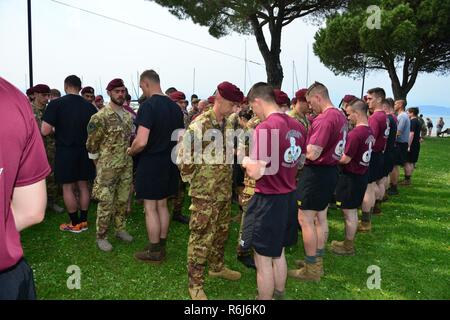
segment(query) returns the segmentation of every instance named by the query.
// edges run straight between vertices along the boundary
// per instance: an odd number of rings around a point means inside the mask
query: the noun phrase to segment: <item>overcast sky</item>
[[[47,0],[32,0],[33,28],[34,83],[45,83],[62,91],[64,78],[71,73],[81,77],[85,86],[89,85],[95,88],[97,93],[106,94],[105,87],[110,80],[118,77],[124,79],[133,97],[137,88],[137,73],[147,69],[154,69],[160,74],[163,89],[173,86],[190,96],[193,92],[195,67],[195,93],[202,97],[211,95],[218,83],[227,80],[247,91],[256,81],[266,81],[265,67],[249,63],[245,82],[245,42],[247,42],[247,56],[250,61],[263,62],[254,37],[234,34],[218,39],[211,37],[207,28],[196,25],[190,20],[180,21],[165,9],[152,2],[141,0],[62,0],[60,1],[168,35],[236,56],[241,60],[118,23]],[[296,66],[296,78],[294,82],[294,90],[306,86],[307,47],[310,47],[309,83],[316,80],[328,85],[334,102],[338,103],[345,94],[361,95],[361,80],[336,76],[319,62],[312,52],[312,45],[318,27],[298,20],[283,29],[281,58],[284,70],[283,90],[291,97],[293,91],[293,60]],[[28,85],[27,0],[0,0],[0,75],[24,91]],[[410,105],[431,105],[450,106],[450,77],[422,74],[408,97]],[[393,95],[387,73],[370,73],[366,81],[366,90],[372,87],[383,86],[389,95]]]

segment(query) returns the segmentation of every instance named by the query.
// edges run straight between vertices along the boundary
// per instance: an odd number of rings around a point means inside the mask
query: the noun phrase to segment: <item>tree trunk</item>
[[[284,78],[283,69],[281,65],[280,57],[281,49],[279,44],[281,37],[281,28],[278,35],[278,30],[273,31],[271,30],[272,41],[272,45],[270,49],[267,44],[262,28],[260,25],[256,16],[252,16],[250,19],[255,35],[256,40],[260,51],[262,55],[265,62],[267,78],[267,82],[275,88],[280,89]]]

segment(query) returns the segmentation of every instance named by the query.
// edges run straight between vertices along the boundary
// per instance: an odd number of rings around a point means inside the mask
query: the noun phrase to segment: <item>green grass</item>
[[[450,139],[429,138],[422,146],[421,157],[413,177],[413,186],[400,189],[401,194],[383,205],[384,215],[373,219],[373,233],[357,235],[357,255],[353,257],[336,257],[328,251],[325,258],[325,277],[318,283],[301,283],[291,279],[287,280],[287,294],[290,299],[450,299],[450,246],[449,242],[450,184],[450,167],[449,163]],[[167,262],[157,267],[136,262],[132,254],[146,246],[146,234],[142,207],[137,205],[128,221],[128,230],[136,239],[131,245],[122,244],[110,236],[114,249],[111,253],[101,253],[95,246],[95,204],[90,211],[90,230],[79,235],[60,232],[57,227],[67,219],[66,214],[48,213],[43,223],[23,232],[22,240],[26,256],[34,271],[38,297],[44,299],[188,299],[186,261],[187,242],[189,235],[187,226],[174,222],[170,228]],[[226,264],[242,273],[242,278],[238,283],[206,278],[205,290],[210,299],[254,299],[256,295],[256,275],[254,271],[245,268],[234,258],[239,224],[232,222],[225,256]],[[329,241],[343,238],[343,221],[341,213],[336,210],[329,210],[330,230]],[[381,268],[381,290],[368,290],[366,283],[368,277],[367,268],[374,264]],[[70,275],[65,272],[71,264],[79,266],[82,273],[80,290],[68,290],[66,283]],[[292,267],[294,259],[303,258],[303,247],[301,239],[298,245],[287,250],[288,265]]]

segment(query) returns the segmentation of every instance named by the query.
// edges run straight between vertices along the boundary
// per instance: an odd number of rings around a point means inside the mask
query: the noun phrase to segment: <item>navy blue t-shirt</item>
[[[154,95],[143,103],[139,109],[135,122],[136,126],[142,126],[150,130],[149,137],[146,147],[140,154],[140,156],[152,155],[160,153],[170,153],[177,143],[177,141],[172,141],[172,133],[178,129],[183,129],[184,127],[183,114],[179,106],[168,97],[161,95]]]

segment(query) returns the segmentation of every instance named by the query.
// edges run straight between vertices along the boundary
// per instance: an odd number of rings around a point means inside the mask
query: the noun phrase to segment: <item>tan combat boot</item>
[[[215,278],[222,278],[227,280],[236,281],[240,279],[241,278],[241,274],[239,272],[231,270],[225,267],[220,271],[218,272],[209,271],[209,276]]]
[[[324,274],[323,261],[323,257],[317,257],[316,260],[318,264],[319,262],[321,269],[321,276],[325,275]],[[295,264],[297,268],[298,269],[300,269],[306,266],[304,265],[306,264],[304,260],[295,260]],[[289,273],[290,271],[293,275],[297,270],[291,270],[287,272]]]
[[[208,299],[203,289],[203,287],[195,287],[193,288],[189,288],[189,293],[190,295],[192,300],[208,300]]]
[[[320,281],[321,275],[321,266],[318,261],[314,264],[308,264],[306,263],[304,267],[300,269],[296,270],[292,270],[288,272],[288,275],[293,278],[303,281]]]
[[[147,247],[150,249],[145,248],[144,251],[138,252],[135,255],[135,259],[139,261],[151,264],[155,264],[159,265],[163,262],[164,258],[163,254],[161,250],[161,246],[158,244],[151,244]]]
[[[345,240],[343,241],[332,241],[331,246],[331,250],[334,254],[344,256],[354,256],[355,254],[354,245],[354,241],[350,240]]]
[[[371,222],[367,222],[361,221],[358,225],[358,232],[363,232],[361,233],[370,232],[371,230]]]

